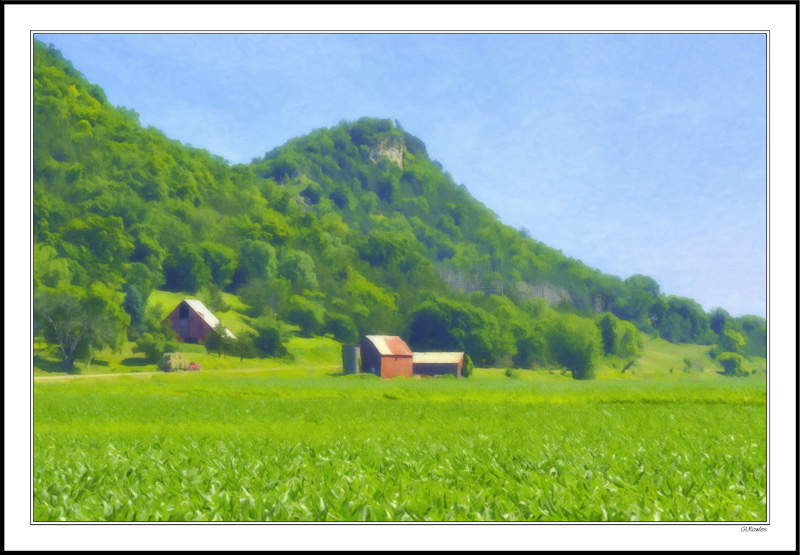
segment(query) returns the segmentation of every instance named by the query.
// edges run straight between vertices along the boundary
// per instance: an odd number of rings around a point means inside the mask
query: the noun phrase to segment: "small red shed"
[[[200,300],[185,299],[165,318],[164,322],[169,321],[176,334],[179,342],[203,344],[207,334],[219,324],[219,320]],[[230,338],[235,339],[234,335],[226,329],[226,333]]]
[[[413,377],[413,371],[412,352],[405,342],[398,336],[387,336],[369,335],[364,337],[360,343],[361,363],[361,373],[372,373],[382,378],[393,378],[398,376]]]

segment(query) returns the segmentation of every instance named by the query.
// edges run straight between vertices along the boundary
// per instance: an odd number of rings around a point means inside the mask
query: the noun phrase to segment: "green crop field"
[[[309,365],[285,370],[224,370],[206,372],[35,380],[34,389],[34,521],[213,521],[368,521],[766,521],[766,380],[763,372],[744,378],[725,378],[714,372],[641,374],[579,382],[557,372],[521,371],[522,379],[509,379],[502,370],[477,370],[472,379],[381,380],[373,377],[347,376]]]

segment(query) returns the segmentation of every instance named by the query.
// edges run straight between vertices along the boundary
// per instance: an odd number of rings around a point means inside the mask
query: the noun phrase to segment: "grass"
[[[522,371],[520,379],[507,379],[503,370],[480,369],[468,380],[385,380],[338,376],[336,371],[298,367],[286,370],[165,374],[41,382],[34,384],[34,519],[38,521],[81,520],[253,520],[572,521],[659,520],[682,521],[763,521],[766,517],[766,387],[763,375],[732,379],[711,375],[668,374],[659,379],[602,379],[581,383],[556,373]]]

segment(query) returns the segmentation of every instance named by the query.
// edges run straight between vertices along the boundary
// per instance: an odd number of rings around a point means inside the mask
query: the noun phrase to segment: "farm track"
[[[82,374],[54,376],[33,376],[34,381],[55,380],[67,380],[79,378],[95,378],[108,377],[131,376],[135,377],[142,376],[149,376],[159,374],[169,374],[171,373],[160,371],[152,372],[126,372],[102,374]],[[276,370],[297,369],[295,364],[290,366],[282,366],[266,368],[226,369],[207,371],[209,373],[250,373]],[[321,365],[319,366],[307,366],[301,368],[308,369],[331,369],[340,368],[340,365]]]

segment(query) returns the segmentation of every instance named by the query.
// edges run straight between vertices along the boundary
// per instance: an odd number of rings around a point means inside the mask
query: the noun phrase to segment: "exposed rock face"
[[[402,169],[402,161],[404,145],[401,138],[397,137],[391,137],[381,141],[377,144],[372,146],[370,150],[370,158],[373,162],[385,156],[399,167]]]
[[[475,291],[482,291],[486,293],[502,294],[502,288],[490,287],[482,277],[476,273],[471,275],[467,275],[450,267],[442,266],[438,270],[440,277],[453,289],[469,293]],[[542,298],[548,301],[550,305],[554,306],[563,302],[572,303],[571,295],[566,288],[544,283],[533,284],[523,281],[515,283],[516,293],[527,298]]]
[[[593,308],[595,312],[600,313],[605,312],[605,300],[603,295],[595,294],[592,299]]]
[[[570,294],[564,287],[558,287],[548,284],[533,284],[530,289],[530,296],[544,298],[552,305],[557,305],[560,303],[565,301],[571,303],[572,301]]]

